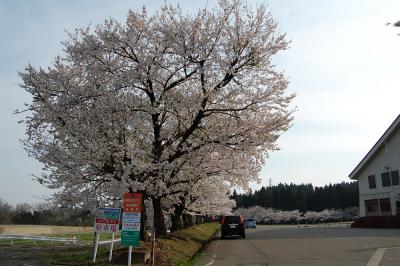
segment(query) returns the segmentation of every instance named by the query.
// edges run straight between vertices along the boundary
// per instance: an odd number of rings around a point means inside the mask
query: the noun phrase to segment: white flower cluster
[[[313,211],[308,211],[303,213],[298,210],[286,211],[269,208],[266,208],[258,206],[247,208],[240,208],[234,211],[235,214],[241,214],[247,218],[255,218],[258,223],[275,224],[289,224],[306,223],[329,222],[333,222],[353,220],[358,217],[358,210],[353,208],[349,208],[344,210],[340,210],[326,209],[319,212]]]

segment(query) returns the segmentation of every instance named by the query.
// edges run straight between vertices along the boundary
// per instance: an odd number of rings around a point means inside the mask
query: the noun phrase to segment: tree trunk
[[[167,233],[164,219],[164,215],[162,211],[161,200],[161,198],[158,198],[152,197],[153,209],[154,215],[154,219],[153,223],[155,228],[156,236],[160,236],[168,234]]]
[[[188,218],[189,226],[193,226],[194,222],[193,224],[193,216],[192,215],[188,215]]]
[[[172,216],[171,214],[171,232],[173,232],[183,228],[182,220],[182,216],[180,215],[173,214]]]
[[[183,214],[182,216],[184,225],[184,229],[185,228],[189,227],[193,225],[193,220],[191,215],[187,214]]]
[[[184,229],[185,228],[189,227],[188,223],[187,214],[183,214],[182,216],[183,224]]]
[[[175,210],[173,214],[171,216],[171,221],[172,225],[171,228],[171,232],[176,231],[183,228],[182,219],[182,214],[184,209],[183,205],[175,205]]]

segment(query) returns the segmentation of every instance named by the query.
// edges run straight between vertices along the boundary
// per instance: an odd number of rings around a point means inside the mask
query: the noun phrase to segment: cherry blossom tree
[[[270,208],[266,208],[258,206],[254,206],[249,208],[239,208],[233,212],[237,214],[241,214],[245,217],[250,217],[255,218],[258,223],[275,224],[281,224],[306,223],[329,222],[333,222],[354,220],[358,215],[358,209],[353,207],[341,210],[325,209],[319,212],[313,211],[309,211],[302,213],[298,210],[284,211]]]
[[[219,173],[210,176],[223,176],[229,183],[246,188],[249,181],[258,179],[257,174],[269,153],[277,149],[276,142],[281,133],[287,130],[292,119],[289,105],[293,96],[285,93],[288,83],[283,74],[275,69],[270,60],[276,53],[287,48],[286,36],[278,32],[277,24],[263,5],[253,9],[238,1],[220,1],[217,8],[199,10],[196,15],[186,15],[177,7],[165,6],[151,17],[145,10],[141,12],[130,11],[125,24],[110,19],[95,27],[81,28],[70,34],[70,39],[64,42],[64,54],[56,58],[54,64],[46,69],[29,65],[20,74],[23,88],[32,95],[32,102],[27,107],[25,147],[31,156],[43,163],[43,173],[36,179],[47,187],[59,189],[55,196],[77,203],[104,204],[119,204],[123,191],[142,192],[146,199],[151,199],[154,213],[154,223],[158,236],[166,233],[163,215],[162,200],[173,194],[186,193],[185,184],[190,184],[198,169],[204,169],[208,166],[194,168],[207,154],[218,159],[208,168],[218,168]]]
[[[236,205],[235,201],[229,198],[229,186],[222,179],[212,178],[207,179],[202,179],[199,183],[195,184],[185,203],[185,212],[200,215],[211,215],[213,216],[223,214],[231,214],[232,208]]]
[[[230,214],[235,206],[236,205],[235,201],[229,198],[229,184],[220,177],[207,177],[199,180],[183,193],[178,195],[178,199],[175,199],[173,195],[168,196],[165,202],[166,209],[168,209],[171,216],[171,231],[175,231],[179,229],[192,225],[190,221],[192,216],[215,216],[223,214]]]
[[[286,211],[269,208],[266,208],[258,206],[255,206],[247,209],[243,208],[240,208],[234,213],[241,214],[246,218],[255,218],[257,222],[262,223],[272,224],[287,223],[296,223],[300,220],[301,214],[298,210]]]
[[[229,200],[229,187],[238,186],[248,190],[248,180],[257,180],[260,167],[254,164],[253,156],[249,156],[249,154],[232,153],[230,149],[226,149],[223,147],[213,147],[204,153],[196,152],[186,163],[177,177],[181,180],[177,185],[170,187],[170,192],[165,203],[166,207],[171,213],[172,230],[178,230],[181,226],[181,218],[184,213],[193,213],[210,215],[226,213],[230,212],[227,206],[234,207],[235,205],[234,201]],[[184,178],[178,176],[183,174]],[[211,208],[215,208],[214,212]],[[190,208],[187,207],[190,203]]]

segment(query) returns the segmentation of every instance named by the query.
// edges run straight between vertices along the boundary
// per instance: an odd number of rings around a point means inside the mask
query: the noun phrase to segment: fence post
[[[151,254],[151,266],[154,266],[155,264],[155,240],[156,242],[155,237],[155,227],[153,227],[152,236]]]

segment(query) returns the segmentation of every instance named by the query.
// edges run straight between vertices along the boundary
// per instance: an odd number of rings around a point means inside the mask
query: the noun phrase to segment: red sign
[[[119,224],[119,219],[110,219],[100,218],[96,218],[95,221],[96,223],[109,224]]]
[[[140,193],[124,193],[123,208],[125,213],[126,212],[141,212],[142,198],[142,194]]]

